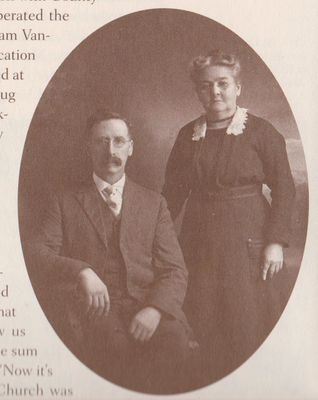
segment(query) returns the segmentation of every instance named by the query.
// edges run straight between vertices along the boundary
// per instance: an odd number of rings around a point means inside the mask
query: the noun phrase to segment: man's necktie
[[[102,190],[103,194],[107,204],[115,216],[118,216],[120,212],[120,199],[119,197],[121,196],[118,190],[112,186],[111,185]]]

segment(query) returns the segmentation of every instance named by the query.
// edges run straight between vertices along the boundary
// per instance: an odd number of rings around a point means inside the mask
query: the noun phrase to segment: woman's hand
[[[262,269],[262,280],[266,280],[269,275],[270,279],[282,269],[283,265],[283,247],[281,244],[277,243],[273,243],[268,245],[267,245],[264,250],[263,262]]]

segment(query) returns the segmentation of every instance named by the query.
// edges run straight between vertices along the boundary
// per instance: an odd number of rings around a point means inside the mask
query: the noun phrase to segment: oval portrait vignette
[[[301,140],[293,114],[278,82],[262,60],[246,42],[224,26],[206,17],[186,11],[171,9],[154,9],[133,13],[112,21],[93,33],[75,48],[57,70],[42,95],[29,127],[20,168],[19,193],[19,219],[21,240],[28,274],[38,300],[49,322],[63,342],[81,362],[108,381],[137,392],[157,394],[177,394],[204,387],[223,378],[247,361],[264,342],[276,324],[285,308],[297,278],[306,239],[308,212],[307,172]]]

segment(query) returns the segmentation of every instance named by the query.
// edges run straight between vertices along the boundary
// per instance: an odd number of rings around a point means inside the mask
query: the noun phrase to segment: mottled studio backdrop
[[[125,115],[132,122],[135,141],[134,154],[128,165],[128,174],[139,183],[159,191],[163,186],[165,165],[178,131],[184,124],[198,116],[202,111],[188,75],[188,69],[191,59],[213,48],[221,48],[229,52],[235,52],[241,57],[243,68],[243,88],[238,105],[248,108],[252,113],[270,120],[285,137],[293,174],[297,187],[297,203],[293,219],[294,237],[288,256],[294,277],[300,264],[307,227],[307,193],[305,161],[296,124],[286,98],[272,74],[257,54],[240,38],[225,27],[208,18],[192,13],[179,10],[158,9],[134,13],[109,23],[91,35],[72,52],[57,71],[45,90],[34,115],[27,137],[21,168],[19,196],[21,234],[23,239],[28,238],[39,222],[45,207],[47,194],[59,187],[83,180],[91,173],[82,146],[82,137],[87,117],[98,107],[106,107]]]

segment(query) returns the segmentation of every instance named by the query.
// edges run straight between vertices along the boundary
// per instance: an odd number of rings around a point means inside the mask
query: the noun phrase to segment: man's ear
[[[128,156],[131,156],[133,153],[133,145],[134,143],[132,139],[130,142],[130,146],[128,152]]]

